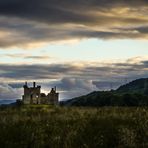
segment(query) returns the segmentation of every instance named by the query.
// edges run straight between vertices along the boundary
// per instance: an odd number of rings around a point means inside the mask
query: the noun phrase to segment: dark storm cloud
[[[92,10],[96,10],[107,11],[111,8],[122,6],[134,7],[144,6],[148,4],[147,0],[130,0],[132,1],[124,0],[111,0],[113,1],[107,0],[74,0],[76,1],[70,0],[32,0],[28,1],[24,0],[1,0],[0,3],[0,13],[4,15],[13,16],[23,17],[28,19],[29,18],[37,20],[49,21],[54,22],[73,22],[90,21],[92,17],[91,16],[89,17],[86,15],[87,11]]]
[[[0,64],[0,77],[3,78],[10,78],[14,80],[23,80],[42,79],[57,79],[65,77],[72,78],[84,79],[88,80],[95,79],[104,79],[108,78],[110,79],[113,77],[118,78],[123,77],[131,77],[135,78],[139,76],[143,77],[147,75],[148,71],[147,70],[147,65],[148,61],[147,60],[143,61],[142,60],[134,63],[129,63],[125,62],[119,63],[105,63],[107,64],[102,63],[90,65],[88,64],[81,66],[74,64],[71,63],[67,64],[61,64],[37,65],[14,65]],[[63,81],[69,83],[74,81],[68,81],[67,79],[63,79]]]
[[[147,15],[148,9],[148,1],[144,0],[112,0],[114,1],[106,0],[74,0],[76,1],[68,0],[32,0],[28,1],[22,0],[1,0],[0,3],[0,42],[0,47],[19,46],[23,46],[27,45],[32,47],[32,44],[44,43],[53,42],[64,40],[87,38],[117,39],[120,38],[142,38],[147,39],[148,37],[147,28],[139,28],[139,32],[135,32],[132,28],[143,27],[147,25],[148,19]]]
[[[53,23],[58,22],[73,22],[78,21],[78,22],[86,19],[89,20],[87,17],[85,19],[85,15],[81,15],[81,13],[78,14],[66,8],[72,8],[75,2],[69,2],[65,0],[64,1],[56,0],[33,0],[26,2],[28,1],[23,0],[15,1],[16,0],[10,1],[12,0],[8,0],[0,2],[0,13],[4,15],[11,16],[15,16],[23,18],[31,19],[39,21],[49,22]],[[76,6],[78,6],[77,4]]]
[[[0,67],[1,71],[3,71],[4,72],[0,73],[0,77],[10,78],[17,79],[15,78],[22,79],[46,79],[44,78],[54,79],[59,77],[59,74],[62,74],[67,73],[73,69],[74,71],[75,69],[76,68],[70,65],[39,65],[2,65],[1,63]]]

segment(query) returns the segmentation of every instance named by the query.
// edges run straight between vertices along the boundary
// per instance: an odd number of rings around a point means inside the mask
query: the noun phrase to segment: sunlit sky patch
[[[86,39],[88,40],[83,40],[78,42],[61,44],[51,44],[41,47],[30,50],[31,49],[15,48],[14,48],[7,50],[0,49],[1,61],[1,63],[7,63],[20,64],[20,63],[24,64],[29,64],[42,63],[42,64],[62,62],[85,62],[109,61],[125,60],[130,58],[133,57],[140,57],[148,55],[148,42],[145,40],[106,40],[90,39]]]

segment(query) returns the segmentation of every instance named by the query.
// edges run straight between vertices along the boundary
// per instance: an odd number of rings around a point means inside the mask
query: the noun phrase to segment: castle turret
[[[54,105],[58,104],[59,100],[59,93],[56,92],[56,86],[54,89],[53,87],[48,95],[48,99],[50,104],[56,104]]]
[[[28,87],[27,83],[26,81],[23,87],[26,88]]]
[[[36,82],[33,82],[33,86],[35,89],[36,85]]]

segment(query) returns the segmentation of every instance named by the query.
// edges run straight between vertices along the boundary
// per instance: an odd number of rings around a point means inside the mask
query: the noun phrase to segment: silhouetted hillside
[[[62,103],[65,105],[72,106],[148,106],[148,79],[139,79],[134,81],[133,81],[125,85],[121,86],[116,90],[108,91],[96,91],[91,93],[87,95],[82,96],[75,98],[72,99]]]
[[[148,96],[148,78],[141,78],[143,79],[138,79],[133,81],[129,83],[119,87],[116,91],[122,93],[136,93],[147,94]]]

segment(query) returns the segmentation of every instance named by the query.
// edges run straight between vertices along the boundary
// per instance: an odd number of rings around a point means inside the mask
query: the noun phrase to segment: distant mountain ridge
[[[138,79],[121,86],[116,90],[106,91],[95,91],[89,94],[75,98],[72,99],[64,102],[62,103],[63,105],[72,106],[148,106],[148,78],[140,78],[142,79]]]
[[[148,90],[148,78],[140,78],[142,79],[138,79],[128,83],[119,87],[116,91],[122,93],[135,93],[148,94],[147,92]]]
[[[13,99],[0,99],[0,105],[6,104],[10,104],[16,102],[16,99],[11,100]]]

